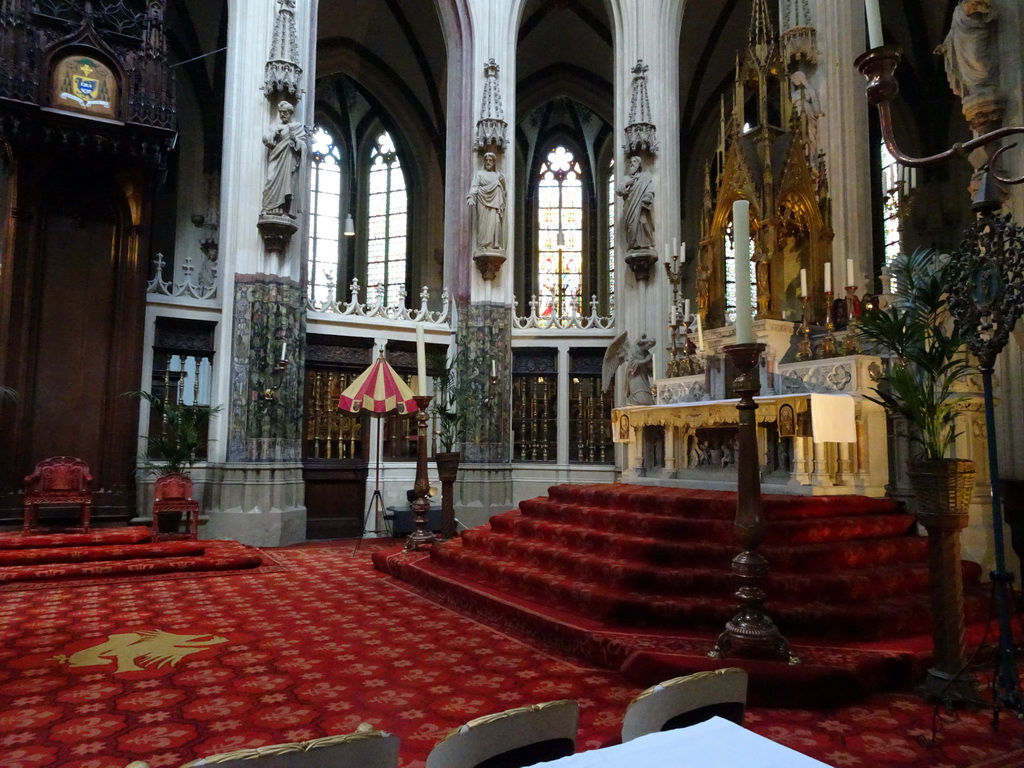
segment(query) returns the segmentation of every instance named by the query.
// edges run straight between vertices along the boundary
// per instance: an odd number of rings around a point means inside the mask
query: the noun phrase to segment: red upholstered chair
[[[196,539],[198,535],[199,503],[192,499],[193,481],[188,475],[177,473],[170,473],[158,477],[155,483],[154,493],[155,493],[152,518],[152,532],[154,539],[161,536],[159,521],[161,514],[185,514],[187,538]],[[164,537],[170,536],[165,532]]]
[[[37,508],[44,505],[79,506],[81,511],[81,525],[83,532],[89,532],[92,501],[92,486],[93,478],[86,463],[82,460],[74,457],[60,456],[46,459],[38,463],[33,473],[25,478],[25,487],[23,503],[23,531],[30,534],[36,527]]]

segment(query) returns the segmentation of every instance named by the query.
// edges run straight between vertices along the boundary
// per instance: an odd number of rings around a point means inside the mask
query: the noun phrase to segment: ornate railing
[[[386,296],[382,286],[375,286],[375,299],[365,302],[360,299],[360,285],[358,279],[353,279],[349,287],[350,301],[344,302],[339,300],[317,301],[307,298],[307,306],[310,311],[336,314],[345,317],[359,317],[447,324],[451,317],[451,305],[450,296],[447,290],[443,290],[441,296],[442,308],[438,311],[431,311],[428,306],[430,290],[425,285],[420,292],[420,307],[415,309],[405,305],[407,294],[404,288],[400,290],[397,299],[394,303],[386,303]],[[333,293],[333,284],[328,283],[328,293]]]
[[[614,325],[614,307],[607,316],[598,315],[598,296],[592,296],[589,303],[590,315],[583,315],[576,311],[575,305],[570,306],[569,312],[561,313],[553,306],[543,307],[541,302],[535,294],[529,302],[529,314],[525,316],[518,316],[518,299],[514,302],[513,329],[566,330],[570,329],[593,330],[611,330]],[[550,314],[546,313],[550,307]]]
[[[192,262],[192,256],[186,257],[182,266],[183,280],[176,282],[165,280],[163,275],[166,264],[163,255],[158,253],[154,261],[154,273],[147,285],[147,293],[157,295],[172,297],[188,297],[205,300],[217,298],[217,266],[215,262],[208,262],[210,270],[205,275],[202,269],[196,275],[196,267]]]

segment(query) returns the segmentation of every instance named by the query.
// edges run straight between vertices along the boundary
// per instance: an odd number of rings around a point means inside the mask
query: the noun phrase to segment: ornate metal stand
[[[1001,146],[989,158],[987,168],[983,167],[974,209],[979,219],[965,231],[959,251],[953,255],[948,278],[954,286],[971,286],[973,290],[950,290],[949,306],[962,337],[978,359],[983,380],[991,490],[993,539],[996,567],[991,574],[999,616],[999,648],[993,687],[994,728],[1002,707],[1024,716],[1024,707],[1009,616],[1013,575],[1006,572],[992,385],[992,375],[996,359],[1024,309],[1024,230],[996,212],[1002,206],[991,180],[1007,185],[1024,183],[1024,177],[1004,178],[994,171],[1000,155],[1015,144]],[[918,158],[905,155],[897,145],[893,131],[890,102],[898,95],[899,85],[894,73],[902,54],[895,46],[882,46],[863,53],[855,63],[867,80],[867,99],[877,108],[883,140],[896,162],[911,168],[935,165],[955,157],[961,157],[1011,136],[1024,134],[1024,126],[1007,126],[986,132],[936,155]]]
[[[1009,217],[996,214],[1000,206],[989,187],[988,179],[983,176],[978,200],[973,207],[979,217],[965,232],[960,248],[954,254],[949,270],[951,285],[972,285],[973,291],[950,291],[949,305],[962,338],[978,359],[982,375],[986,420],[995,566],[990,575],[996,599],[999,625],[999,645],[993,687],[994,725],[998,724],[999,711],[1004,708],[1024,716],[1024,700],[1017,668],[1016,650],[1010,620],[1014,574],[1006,570],[1003,529],[1002,502],[996,441],[992,377],[996,359],[1008,341],[1009,336],[1024,310],[1024,229],[1012,222]]]
[[[413,514],[414,531],[408,537],[405,550],[415,550],[425,545],[432,545],[436,540],[434,534],[427,530],[428,516],[430,507],[429,494],[430,490],[427,461],[427,425],[429,418],[427,409],[432,399],[431,396],[416,395],[414,399],[418,407],[416,415],[417,423],[417,451],[416,474],[413,490],[416,496],[415,500],[410,504]]]
[[[733,529],[744,550],[732,560],[732,570],[740,585],[735,594],[740,603],[739,611],[726,625],[708,656],[717,659],[733,650],[750,655],[785,658],[791,665],[801,662],[791,650],[788,642],[764,611],[765,593],[761,585],[769,570],[767,562],[758,550],[765,528],[762,508],[755,412],[757,408],[754,398],[760,391],[759,362],[766,345],[759,343],[728,345],[723,350],[738,372],[734,387],[740,398],[737,408],[739,412],[739,425],[737,429],[737,512]]]

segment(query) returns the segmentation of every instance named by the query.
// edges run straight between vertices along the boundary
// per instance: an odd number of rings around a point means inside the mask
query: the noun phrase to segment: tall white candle
[[[807,287],[807,274],[805,268],[801,268],[800,273],[800,295],[802,298],[808,296]]]
[[[684,299],[684,321],[690,318],[690,299]]]
[[[492,358],[492,368],[491,375],[492,379],[497,379],[496,362],[496,360]]]
[[[704,345],[704,340],[703,336],[702,327],[701,317],[699,313],[696,316],[697,329],[698,343],[698,347],[702,354],[705,350]]]
[[[824,266],[824,293],[832,293],[832,262],[826,262]]]
[[[856,277],[854,269],[854,261],[851,257],[847,259],[847,263],[846,286],[856,286]]]
[[[869,46],[871,48],[878,48],[884,44],[881,20],[878,0],[865,0],[865,8],[867,23]]]
[[[673,237],[672,248],[672,254],[675,256],[679,254],[678,241],[678,237]]]
[[[735,248],[736,300],[736,344],[750,343],[753,341],[752,324],[752,311],[750,278],[749,221],[749,202],[745,200],[736,200],[733,205],[733,231]]]
[[[281,358],[280,356],[281,361],[285,361],[286,359],[287,345],[287,341],[283,341],[281,349]]]
[[[686,261],[686,245],[685,240],[682,244],[681,249],[681,260],[684,264]]]
[[[677,319],[677,314],[676,307],[673,305],[670,312],[670,325],[675,327]]]
[[[417,372],[418,386],[418,394],[424,397],[427,393],[426,382],[425,334],[423,324],[416,324],[416,331]]]

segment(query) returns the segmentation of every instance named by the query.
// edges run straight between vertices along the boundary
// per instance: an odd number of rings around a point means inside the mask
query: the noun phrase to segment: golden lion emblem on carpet
[[[227,642],[227,638],[208,634],[190,635],[176,634],[159,630],[151,630],[110,635],[107,640],[94,646],[76,652],[69,656],[60,654],[52,658],[62,664],[66,663],[71,667],[81,667],[107,665],[115,661],[117,665],[115,673],[139,671],[148,666],[162,667],[168,664],[174,666],[187,656],[214,645]]]

